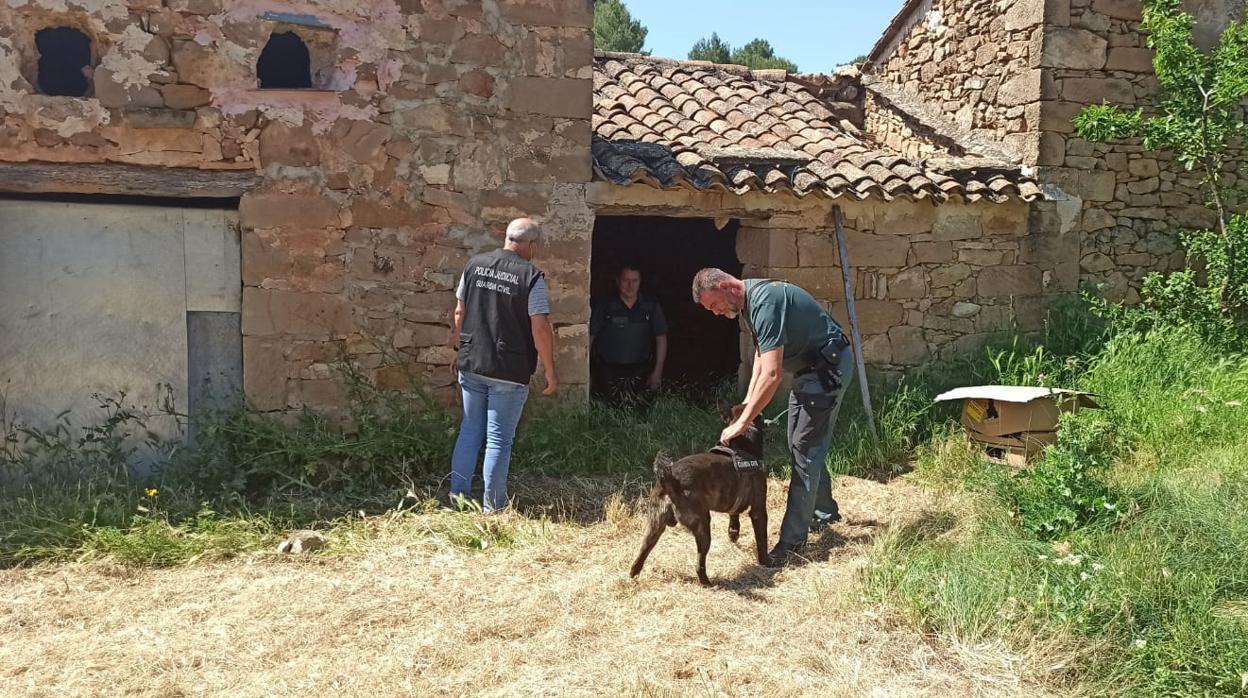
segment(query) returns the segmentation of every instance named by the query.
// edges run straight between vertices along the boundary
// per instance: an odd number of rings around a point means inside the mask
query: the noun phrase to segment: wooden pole
[[[839,205],[833,205],[833,212],[840,264],[842,273],[851,333],[852,346],[864,409],[873,443],[878,444],[878,438],[862,352],[862,344],[856,312],[855,295],[852,281],[843,225],[843,214]]]

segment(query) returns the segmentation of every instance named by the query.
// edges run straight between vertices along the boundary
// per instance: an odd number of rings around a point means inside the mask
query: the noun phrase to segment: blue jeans
[[[527,386],[460,371],[459,380],[462,391],[464,415],[452,457],[451,497],[470,497],[478,457],[484,442],[485,452],[483,471],[484,479],[484,510],[492,511],[506,507],[508,503],[507,480],[514,436],[529,390]]]

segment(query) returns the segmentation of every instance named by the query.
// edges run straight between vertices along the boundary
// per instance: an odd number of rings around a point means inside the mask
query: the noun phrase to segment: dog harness
[[[728,456],[732,458],[735,469],[739,473],[745,473],[762,471],[763,469],[761,458],[742,452],[732,448],[720,445],[710,449],[710,452]]]

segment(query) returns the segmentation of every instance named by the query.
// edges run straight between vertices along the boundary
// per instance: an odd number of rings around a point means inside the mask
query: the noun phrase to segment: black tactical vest
[[[603,312],[603,327],[595,339],[594,348],[599,359],[610,365],[631,365],[649,362],[654,339],[652,322],[658,302],[640,297],[631,310],[616,296],[604,303]]]
[[[529,293],[534,284],[543,274],[537,267],[514,252],[502,249],[472,257],[465,269],[463,282],[465,311],[461,331],[457,363],[459,370],[526,385],[537,366],[537,357],[528,310]]]

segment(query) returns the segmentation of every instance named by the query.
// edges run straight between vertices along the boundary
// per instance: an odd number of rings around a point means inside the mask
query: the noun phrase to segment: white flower
[[[1089,578],[1089,574],[1086,572],[1081,572],[1080,577],[1081,581],[1085,581]]]
[[[1095,571],[1100,571],[1104,569],[1106,567],[1102,564],[1098,563],[1093,563],[1091,568]]]
[[[1145,647],[1147,643],[1144,639],[1136,639],[1134,642],[1134,646],[1141,649]]]

